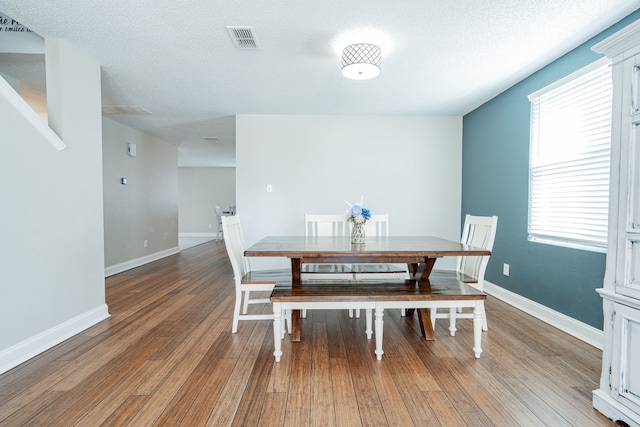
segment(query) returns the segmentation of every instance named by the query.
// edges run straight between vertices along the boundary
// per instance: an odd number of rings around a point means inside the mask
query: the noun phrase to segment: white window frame
[[[599,252],[606,252],[611,135],[612,105],[612,89],[610,59],[603,58],[529,95],[531,111],[529,174],[528,233],[529,241]],[[599,101],[608,100],[609,106],[587,109],[586,104],[576,102],[576,88],[582,85],[590,84],[589,89],[603,90]],[[576,122],[584,122],[586,109],[599,119],[589,119],[590,126],[579,126]],[[569,114],[577,110],[556,108],[568,103],[582,106],[579,114]],[[573,138],[580,133],[572,127],[575,122],[584,138]],[[599,72],[605,72],[596,80],[592,79]],[[582,95],[595,93],[583,91]]]

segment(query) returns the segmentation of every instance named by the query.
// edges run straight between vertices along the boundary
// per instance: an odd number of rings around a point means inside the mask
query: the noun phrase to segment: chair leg
[[[373,331],[372,328],[372,309],[365,309],[366,324],[366,328],[365,332],[367,337],[367,339],[371,339]]]
[[[247,314],[250,296],[250,291],[245,291],[244,293],[243,304],[242,314]]]
[[[481,345],[482,335],[482,326],[484,310],[484,306],[482,301],[477,302],[473,312],[474,314],[473,322],[474,338],[474,344],[473,348],[474,354],[476,358],[480,358],[482,351]]]
[[[488,332],[488,326],[487,322],[485,306],[484,305],[484,301],[481,302],[481,303],[483,311],[483,323],[482,330],[486,332],[487,330]]]
[[[349,308],[349,318],[353,318],[354,316],[354,309]],[[360,309],[358,308],[359,309],[355,309],[355,316],[356,318],[360,318]]]
[[[242,293],[238,292],[236,295],[233,318],[232,329],[232,333],[237,333],[241,306]]]

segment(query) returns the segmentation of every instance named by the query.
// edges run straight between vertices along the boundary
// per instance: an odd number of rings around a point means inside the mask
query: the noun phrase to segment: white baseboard
[[[209,233],[201,232],[195,232],[193,233],[179,233],[178,236],[179,238],[183,237],[187,238],[191,237],[196,238],[216,238],[218,233],[214,232],[207,232]]]
[[[0,351],[0,375],[33,357],[51,348],[69,338],[85,330],[103,320],[110,317],[106,303],[75,317],[4,350]]]
[[[146,256],[127,261],[122,263],[110,266],[105,268],[105,278],[119,273],[163,258],[180,252],[179,247],[174,247],[166,250],[147,255]]]
[[[484,285],[484,291],[489,294],[531,315],[595,347],[599,349],[603,348],[604,337],[603,331],[586,324],[519,295],[509,291],[499,286],[485,280]]]

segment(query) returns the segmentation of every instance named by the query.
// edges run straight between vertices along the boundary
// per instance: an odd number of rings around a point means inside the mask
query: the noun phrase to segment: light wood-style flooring
[[[445,321],[438,320],[435,342],[422,340],[416,317],[403,318],[396,310],[385,311],[384,358],[378,362],[373,352],[375,343],[364,336],[364,319],[349,319],[346,311],[310,311],[302,326],[302,343],[292,343],[285,337],[282,362],[274,363],[272,326],[269,321],[242,321],[237,334],[230,334],[234,294],[232,273],[223,243],[209,242],[147,265],[107,278],[106,287],[110,318],[0,376],[0,426],[203,426],[207,425],[274,426],[604,426],[615,425],[591,407],[591,391],[597,388],[602,352],[489,296],[486,304],[490,332],[484,333],[482,358],[473,358],[471,320],[459,320],[457,336],[450,338]]]

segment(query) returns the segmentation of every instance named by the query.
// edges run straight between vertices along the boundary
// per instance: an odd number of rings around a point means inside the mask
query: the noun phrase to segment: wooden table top
[[[491,255],[490,251],[480,248],[468,246],[457,242],[431,236],[402,236],[366,237],[366,244],[351,244],[349,236],[343,237],[271,236],[267,236],[247,249],[244,256],[259,257],[273,257],[280,256],[292,258],[327,258],[332,257],[355,258],[369,258],[376,257],[383,258],[465,256],[476,256]]]

